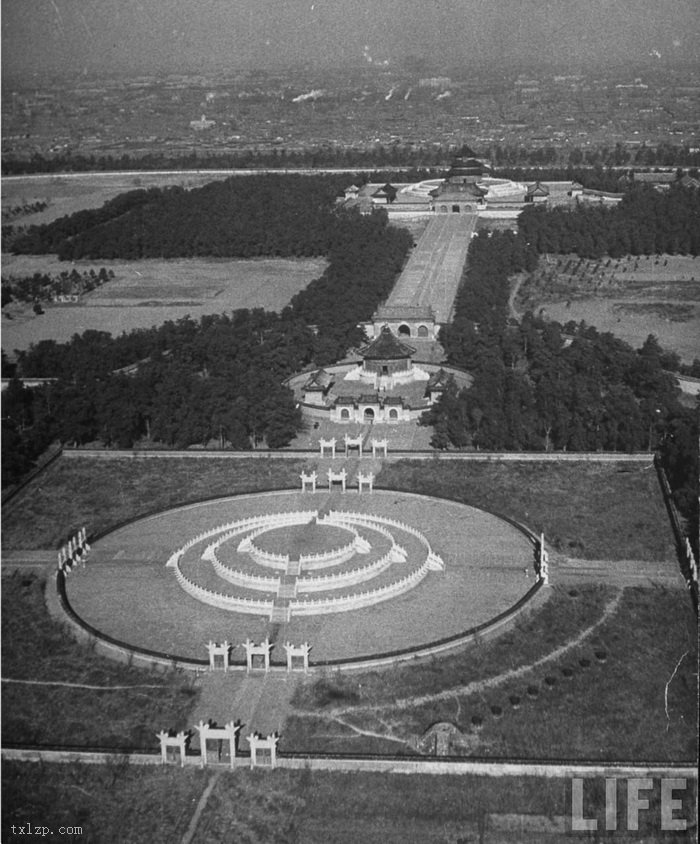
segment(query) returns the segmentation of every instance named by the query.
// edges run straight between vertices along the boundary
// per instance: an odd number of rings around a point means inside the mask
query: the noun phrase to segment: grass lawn
[[[654,468],[628,464],[470,463],[415,461],[385,462],[375,486],[444,497],[511,516],[538,531],[544,530],[549,547],[574,558],[605,559],[675,560],[673,539]],[[125,457],[113,459],[60,459],[7,506],[3,514],[2,549],[54,548],[84,524],[90,533],[101,531],[120,522],[153,511],[215,496],[298,487],[301,468],[308,468],[309,461],[271,458],[235,460]]]
[[[335,673],[298,685],[293,704],[300,709],[323,709],[355,703],[368,706],[392,703],[403,698],[432,693],[495,676],[531,663],[557,648],[600,619],[606,604],[616,592],[610,587],[590,585],[571,598],[565,590],[554,588],[552,597],[543,606],[520,617],[510,629],[491,640],[477,643],[458,652],[376,672],[345,675]]]
[[[630,256],[618,259],[585,260],[569,254],[541,260],[535,273],[523,274],[519,285],[516,306],[520,314],[528,309],[561,323],[584,321],[602,331],[610,332],[638,349],[650,333],[656,336],[663,348],[676,352],[688,363],[700,355],[700,266],[696,258],[678,255]]]
[[[695,746],[696,626],[685,592],[664,587],[638,589],[578,583],[576,590],[554,585],[550,599],[497,638],[443,658],[361,677],[324,677],[321,686],[307,686],[296,701],[298,707],[319,712],[292,718],[285,727],[285,750],[339,750],[347,752],[398,752],[409,749],[430,724],[443,719],[456,722],[467,738],[468,751],[476,754],[606,758],[693,759]],[[508,515],[544,532],[559,555],[606,560],[674,560],[671,534],[653,469],[623,464],[469,464],[402,461],[384,464],[379,480],[382,486],[450,497]],[[4,519],[3,543],[10,548],[50,547],[83,523],[93,532],[139,514],[208,496],[297,486],[300,468],[308,464],[298,460],[120,459],[110,460],[59,460],[12,504]],[[90,682],[87,656],[54,625],[50,647],[28,629],[26,610],[10,619],[5,611],[5,675]],[[5,686],[5,712],[19,736],[41,730],[52,718],[41,702],[61,700],[61,696],[37,687],[35,704],[27,689]],[[144,735],[142,724],[167,724],[177,719],[153,712],[134,718],[136,703],[110,709],[109,722],[116,735]],[[65,734],[77,743],[104,742],[105,719],[90,728],[67,716]],[[595,630],[578,644],[527,672],[527,667],[568,644],[593,625]],[[80,655],[68,678],[55,655],[63,649]],[[391,710],[393,700],[438,693],[443,696]],[[18,595],[41,596],[37,585],[7,580]],[[40,674],[14,673],[31,670],[35,653],[47,655]],[[519,674],[495,683],[488,679],[514,669]],[[103,715],[108,693],[93,692]],[[5,589],[6,606],[12,609],[20,599]],[[345,725],[335,720],[332,710],[340,708]],[[379,714],[362,706],[381,706]],[[488,681],[475,691],[474,681]],[[520,697],[517,709],[509,698]]]
[[[654,468],[632,464],[586,463],[476,463],[407,461],[385,463],[375,485],[446,497],[509,516],[526,524],[537,532],[544,531],[548,546],[570,557],[586,559],[602,559],[675,560],[672,534]]]
[[[382,841],[388,844],[466,842],[539,844],[543,841],[560,841],[571,837],[572,784],[569,778],[436,776],[377,773],[335,773],[275,770],[223,772],[216,782],[194,833],[193,844],[240,842],[304,844],[351,844]],[[43,824],[54,831],[53,841],[147,844],[181,840],[200,796],[213,773],[190,768],[136,768],[126,765],[96,766],[5,763],[3,781],[3,841],[10,844],[24,839],[11,833],[12,824]],[[660,782],[641,795],[649,800],[649,808],[639,812],[639,832],[626,835],[626,781],[617,784],[619,829],[615,841],[687,840],[682,833],[660,837]],[[598,819],[598,829],[605,829],[605,780],[601,777],[583,783],[583,816]],[[674,818],[686,819],[691,830],[695,819],[696,784],[688,782],[685,788],[675,790],[673,796],[682,802],[674,811]],[[82,836],[59,837],[58,826],[83,826]]]
[[[300,471],[305,461],[262,459],[135,458],[126,457],[114,459],[60,459],[19,495],[3,513],[2,549],[55,548],[84,525],[91,535],[143,514],[202,499],[239,493],[298,487]]]
[[[162,728],[187,729],[197,693],[192,684],[192,676],[178,672],[161,673],[126,666],[98,656],[87,646],[76,643],[69,632],[48,616],[43,599],[44,582],[33,575],[17,573],[3,578],[2,591],[2,733],[4,743],[141,748],[156,751],[159,746],[154,732]],[[39,681],[39,685],[11,682],[7,679]]]
[[[2,181],[2,203],[3,209],[38,200],[46,201],[49,206],[42,211],[21,218],[21,224],[40,224],[49,222],[84,209],[101,207],[104,203],[122,193],[133,190],[177,185],[187,189],[196,188],[208,183],[225,179],[226,175],[209,172],[182,171],[178,172],[106,173],[90,173],[65,175],[57,174],[33,175],[29,177],[5,177]]]
[[[30,824],[48,827],[53,833],[40,839],[73,844],[168,844],[179,841],[185,833],[200,796],[207,783],[208,774],[198,768],[160,767],[140,768],[118,760],[108,765],[52,764],[4,762],[2,784],[2,839],[5,843],[40,840],[35,836],[12,834],[12,824],[17,833],[21,825]],[[81,827],[81,834],[59,835],[60,827]]]
[[[615,612],[602,619],[599,587],[576,590],[577,596],[556,593],[538,613],[495,641],[425,665],[338,680],[323,678],[305,686],[294,703],[301,706],[315,705],[321,717],[299,713],[288,722],[285,743],[308,751],[361,752],[410,752],[429,726],[445,720],[457,725],[464,735],[459,753],[497,757],[673,761],[697,758],[697,623],[686,594],[681,589],[625,588]],[[499,682],[473,683],[532,663],[560,646],[569,613],[572,617],[569,634],[601,622],[589,636],[548,661]],[[405,698],[398,708],[387,702],[398,696]],[[412,705],[410,697],[424,695]]]
[[[3,255],[3,276],[21,278],[39,273],[57,276],[68,268],[83,273],[103,267],[115,273],[115,278],[85,296],[76,304],[45,304],[42,316],[34,314],[31,303],[12,303],[3,309],[2,346],[7,353],[26,349],[33,343],[48,339],[63,343],[89,329],[109,332],[114,336],[137,329],[145,329],[188,316],[197,321],[206,315],[233,311],[240,308],[260,308],[279,312],[290,302],[293,296],[322,274],[326,266],[325,259],[187,259],[123,261],[80,261],[67,265],[53,256],[21,256]]]

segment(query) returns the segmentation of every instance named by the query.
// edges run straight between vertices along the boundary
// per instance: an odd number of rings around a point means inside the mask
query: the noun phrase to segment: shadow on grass
[[[194,688],[192,675],[170,668],[164,673],[126,666],[97,656],[91,647],[77,643],[66,628],[49,617],[44,604],[45,582],[35,576],[16,573],[3,579],[2,602],[2,647],[3,677],[32,683],[2,682],[2,731],[5,744],[44,744],[68,746],[121,747],[157,750],[155,733],[162,728],[186,728],[199,692]]]
[[[673,537],[655,472],[650,457],[649,466],[619,463],[531,463],[497,462],[461,464],[457,462],[402,461],[385,464],[376,481],[377,486],[445,497],[508,516],[527,525],[538,533],[544,531],[548,546],[573,558],[616,560],[676,560]]]

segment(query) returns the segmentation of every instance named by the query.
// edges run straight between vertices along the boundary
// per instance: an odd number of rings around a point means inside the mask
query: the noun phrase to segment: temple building
[[[525,200],[528,203],[547,203],[550,194],[549,189],[538,181],[533,185],[529,186],[527,192]]]
[[[417,421],[425,410],[435,403],[453,379],[459,387],[468,386],[472,379],[468,374],[450,367],[426,363],[416,364],[413,359],[416,350],[395,336],[387,325],[377,337],[356,352],[360,359],[354,362],[339,364],[294,376],[288,382],[299,402],[303,413],[310,419],[325,418],[332,422],[345,423],[378,424]]]
[[[486,171],[485,166],[475,159],[455,159],[442,184],[433,191],[433,210],[437,213],[443,214],[450,213],[476,213],[486,208],[486,198],[488,191],[477,184]]]
[[[399,337],[426,340],[437,340],[440,327],[437,321],[434,309],[430,305],[424,304],[407,304],[395,301],[379,305],[372,317],[371,322],[363,323],[363,328],[369,337],[378,336],[385,326],[389,327],[393,333]]]
[[[361,380],[371,382],[376,389],[391,389],[398,383],[414,380],[423,380],[419,370],[414,368],[412,364],[412,356],[417,350],[401,341],[391,332],[388,326],[383,326],[380,335],[367,345],[357,350],[364,360],[358,369],[356,377]]]
[[[617,201],[622,195],[585,190],[581,184],[570,180],[560,181],[538,181],[533,184],[494,177],[488,164],[475,158],[458,157],[453,160],[451,166],[442,178],[429,179],[414,183],[368,183],[361,186],[351,185],[337,201],[346,207],[354,207],[363,213],[369,213],[378,207],[385,209],[392,220],[400,224],[404,221],[425,220],[438,215],[477,214],[484,220],[511,220],[514,226],[518,215],[530,203],[541,203],[550,207],[558,206],[571,207],[579,202],[600,200],[609,203]]]

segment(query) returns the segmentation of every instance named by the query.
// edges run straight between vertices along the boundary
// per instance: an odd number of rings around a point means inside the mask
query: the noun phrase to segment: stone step
[[[294,582],[281,583],[279,588],[277,594],[278,599],[284,599],[295,598],[297,595],[297,588],[296,581],[292,581]]]
[[[272,610],[270,618],[270,623],[286,623],[289,621],[290,611],[288,606],[276,604]]]

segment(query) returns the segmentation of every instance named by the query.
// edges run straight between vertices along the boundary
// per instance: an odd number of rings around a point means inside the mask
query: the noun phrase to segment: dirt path
[[[112,685],[108,686],[102,685],[96,685],[58,681],[19,679],[2,677],[1,683],[10,683],[30,685],[50,686],[54,686],[89,689],[103,691],[123,690],[127,689],[146,688],[164,689],[163,684],[146,684]]]
[[[591,560],[558,556],[551,567],[553,580],[556,584],[570,584],[578,582],[603,581],[607,584],[618,586],[636,586],[654,584],[660,584],[685,588],[685,584],[677,563],[660,560],[651,561],[629,560]]]
[[[244,737],[255,731],[266,736],[273,732],[281,733],[286,719],[291,712],[290,700],[295,690],[298,674],[256,672],[249,674],[238,672],[207,672],[200,675],[197,684],[201,689],[198,703],[191,717],[193,725],[211,720],[221,726],[231,721],[242,723],[240,734],[243,749],[248,747]],[[196,736],[194,742],[199,743]]]
[[[57,562],[57,551],[54,549],[40,549],[36,550],[11,550],[3,551],[1,559],[2,575],[10,575],[15,569],[34,568],[39,568],[47,571],[47,573],[55,567]]]
[[[346,727],[350,726],[341,716],[363,712],[370,712],[374,713],[408,708],[442,700],[475,694],[500,685],[530,672],[550,662],[558,659],[570,651],[578,647],[589,638],[617,611],[622,595],[622,590],[618,590],[607,603],[600,618],[595,622],[557,648],[532,663],[507,671],[495,676],[437,692],[404,698],[391,703],[358,705],[349,707],[340,707],[324,713],[309,710],[299,711],[299,715],[307,715],[337,722]],[[380,736],[383,738],[404,741],[400,737],[391,734]],[[357,732],[361,732],[358,728],[350,727]]]
[[[186,832],[181,840],[181,844],[190,844],[194,838],[200,818],[205,809],[211,794],[218,780],[224,771],[217,771],[210,779],[201,796]]]
[[[511,289],[508,301],[508,317],[519,321],[521,316],[515,307],[515,301],[518,295],[521,286],[524,279],[524,275],[518,275],[513,282],[511,280]]]

